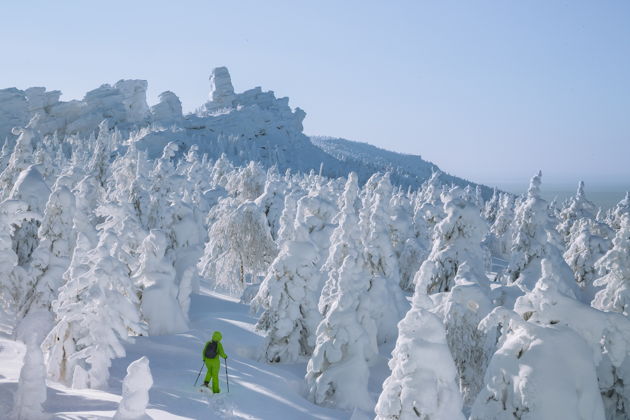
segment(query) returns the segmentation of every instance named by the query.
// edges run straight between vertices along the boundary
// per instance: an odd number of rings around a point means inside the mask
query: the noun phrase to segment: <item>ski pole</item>
[[[226,379],[228,394],[229,392],[229,380],[228,371],[227,362],[227,358],[225,358],[224,361],[225,361],[225,365]]]
[[[205,363],[202,363],[202,367],[201,367],[194,384],[195,387],[197,383],[203,369],[203,367]]]

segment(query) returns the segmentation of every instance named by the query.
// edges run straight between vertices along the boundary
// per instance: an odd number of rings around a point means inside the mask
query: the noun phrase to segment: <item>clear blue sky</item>
[[[83,1],[5,1],[0,6],[0,86],[24,88],[35,85],[62,90],[64,99],[80,98],[89,89],[124,78],[141,78],[149,81],[149,103],[154,103],[160,91],[171,90],[181,97],[185,110],[192,110],[207,100],[209,71],[215,66],[228,65],[237,92],[259,85],[291,99],[290,104],[306,110],[305,130],[309,134],[323,134],[363,141],[392,150],[419,154],[448,171],[476,181],[491,183],[525,181],[541,167],[547,182],[578,182],[630,183],[630,1],[499,0],[491,1],[227,1],[111,1],[103,2]]]

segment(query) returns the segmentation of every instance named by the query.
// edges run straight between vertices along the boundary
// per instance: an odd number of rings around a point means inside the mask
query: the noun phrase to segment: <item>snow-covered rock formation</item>
[[[7,152],[12,149],[20,132],[13,132],[13,127],[25,127],[35,115],[39,117],[32,127],[43,137],[55,135],[59,138],[70,135],[86,138],[99,132],[101,122],[105,119],[110,130],[116,130],[126,136],[132,132],[137,149],[148,152],[150,159],[159,157],[165,145],[172,141],[177,142],[183,155],[193,145],[197,145],[200,155],[206,154],[215,161],[224,153],[234,164],[241,165],[253,160],[267,168],[275,166],[281,173],[288,169],[304,172],[315,171],[330,177],[345,176],[351,171],[357,172],[360,183],[364,183],[373,173],[391,171],[392,184],[416,189],[439,168],[417,156],[399,154],[379,149],[365,144],[338,139],[316,137],[310,138],[304,135],[302,123],[306,114],[301,108],[290,108],[288,98],[277,98],[272,91],[263,91],[259,86],[240,93],[235,92],[227,67],[218,67],[211,72],[209,100],[194,113],[183,115],[181,101],[173,92],[167,91],[160,94],[158,103],[150,107],[146,100],[147,82],[143,80],[121,80],[112,85],[106,84],[86,93],[82,100],[60,101],[61,92],[35,87],[24,90],[13,88],[0,90],[0,145],[7,138]],[[440,173],[442,183],[464,186],[472,183],[460,178]],[[489,198],[493,191],[483,186],[484,197]]]

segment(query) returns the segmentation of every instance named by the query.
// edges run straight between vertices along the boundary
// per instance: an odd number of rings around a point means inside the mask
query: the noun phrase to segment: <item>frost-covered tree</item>
[[[580,292],[573,278],[573,273],[562,257],[561,250],[563,246],[555,227],[555,222],[549,215],[546,201],[540,195],[542,173],[540,172],[531,179],[527,195],[519,206],[516,211],[513,241],[511,249],[511,257],[505,274],[508,283],[514,283],[524,290],[532,290],[541,275],[541,262],[544,257],[553,265],[556,272],[561,273],[561,277],[574,289],[575,296],[579,296]]]
[[[106,388],[112,359],[126,355],[121,340],[129,340],[129,335],[143,334],[145,330],[140,318],[136,291],[131,282],[124,264],[110,255],[109,251],[115,238],[111,232],[104,232],[96,248],[86,253],[84,248],[89,242],[81,234],[77,239],[77,245],[69,271],[69,278],[65,285],[61,287],[58,298],[52,305],[56,318],[56,325],[46,338],[43,345],[48,354],[48,371],[51,378],[79,388],[87,387],[97,389]]]
[[[569,418],[574,419],[604,419],[604,409],[597,385],[597,376],[591,351],[586,342],[577,334],[569,328],[562,326],[541,326],[524,320],[515,313],[501,307],[496,309],[480,324],[487,330],[501,325],[503,332],[498,343],[498,349],[492,358],[485,375],[485,383],[472,408],[470,420],[505,419],[517,419],[528,420]]]
[[[457,373],[447,343],[445,331],[441,320],[430,311],[432,303],[426,292],[428,285],[423,282],[418,282],[412,301],[412,306],[398,326],[399,330],[398,338],[389,363],[391,374],[384,382],[382,391],[375,409],[377,420],[410,420],[415,419],[438,420],[448,420],[465,419],[462,410],[462,400],[456,381]],[[427,275],[422,276],[423,280],[428,280],[435,264],[433,261],[426,261],[421,268]]]
[[[167,245],[167,239],[164,233],[158,230],[151,230],[149,234],[143,241],[141,247],[140,266],[134,282],[142,288],[141,303],[142,315],[147,322],[150,335],[159,335],[179,333],[187,330],[186,316],[182,313],[182,309],[177,299],[178,293],[178,288],[176,284],[175,271],[172,265],[164,258]]]
[[[97,228],[115,233],[118,239],[113,245],[110,253],[126,265],[130,274],[135,273],[138,269],[140,261],[141,244],[148,233],[143,227],[133,207],[132,203],[126,202],[119,202],[113,201],[99,206],[95,213],[105,220]]]
[[[274,239],[276,239],[278,235],[278,231],[280,227],[280,218],[282,214],[284,201],[284,191],[287,186],[279,178],[277,171],[268,170],[267,177],[264,188],[264,192],[255,200],[256,204],[261,208],[266,217],[270,227],[270,231]]]
[[[10,158],[6,167],[0,174],[0,198],[4,199],[8,197],[15,182],[19,174],[33,164],[33,144],[37,139],[37,135],[36,131],[33,127],[37,122],[40,116],[35,116],[24,129],[14,130],[14,135],[19,135]]]
[[[258,307],[264,310],[256,327],[266,332],[264,358],[269,362],[295,362],[311,355],[315,346],[316,330],[321,318],[318,308],[318,301],[322,286],[322,274],[319,269],[323,263],[322,251],[327,249],[327,245],[322,243],[321,233],[325,231],[329,222],[325,208],[331,206],[320,197],[311,195],[300,198],[294,211],[290,206],[285,208],[281,220],[293,225],[293,237],[285,242],[278,256],[274,261],[252,304],[254,308]],[[289,222],[289,214],[295,214],[295,221]],[[281,226],[282,233],[289,230]],[[285,201],[291,200],[290,194]]]
[[[590,201],[587,198],[584,191],[584,182],[580,181],[575,195],[569,199],[567,205],[559,212],[559,222],[556,228],[560,234],[565,244],[569,245],[570,241],[570,236],[573,225],[579,220],[585,218],[590,220],[594,220],[598,210],[596,206]]]
[[[102,202],[104,192],[102,188],[95,177],[88,175],[81,179],[72,191],[75,197],[76,206],[75,211],[74,225],[76,230],[82,233],[89,242],[89,249],[94,248],[98,242],[98,232],[96,226],[103,221],[97,214],[96,210]]]
[[[494,187],[493,192],[491,199],[485,202],[482,209],[482,214],[484,218],[488,223],[489,225],[493,225],[496,220],[497,215],[500,209],[501,201],[501,195]]]
[[[40,224],[40,220],[45,208],[50,193],[50,189],[43,179],[41,173],[36,165],[31,165],[19,174],[9,195],[9,199],[22,201],[28,204],[28,210],[41,216],[37,218],[25,221],[17,228],[13,237],[14,248],[18,257],[18,264],[25,267],[31,262],[32,255],[39,242],[38,231]]]
[[[410,200],[405,194],[398,192],[392,199],[390,204],[393,212],[391,222],[392,245],[396,254],[400,271],[400,285],[402,289],[409,291],[414,291],[413,279],[415,274],[428,254],[430,242],[429,237],[431,232],[425,231],[419,232],[414,225],[412,217],[413,213]]]
[[[132,362],[127,368],[127,374],[123,380],[122,389],[122,397],[117,410],[113,418],[115,420],[144,420],[150,418],[146,414],[146,410],[149,400],[149,390],[153,384],[153,380],[149,365],[149,360],[145,355],[139,359]]]
[[[624,198],[613,207],[610,211],[606,218],[606,222],[614,229],[616,230],[620,229],[622,220],[624,216],[630,216],[630,192],[626,192]]]
[[[30,278],[22,267],[18,267],[18,257],[13,247],[12,237],[16,228],[25,220],[31,219],[37,216],[28,211],[28,205],[24,202],[13,200],[4,200],[0,205],[0,307],[7,313],[13,314],[19,310],[19,306],[25,299],[29,289],[30,282]]]
[[[235,208],[226,210],[210,228],[209,239],[202,258],[198,265],[201,276],[212,281],[216,287],[227,291],[241,293],[245,287],[246,276],[255,277],[264,272],[277,254],[276,246],[272,238],[266,218],[258,206],[253,202],[247,201]]]
[[[427,293],[449,291],[454,285],[454,279],[460,266],[466,262],[468,270],[475,273],[475,278],[486,284],[485,269],[487,258],[487,253],[481,244],[487,229],[486,222],[481,218],[478,207],[464,199],[464,191],[458,187],[454,187],[443,195],[445,218],[437,224],[435,228],[433,249],[427,259],[433,262],[430,279],[423,282],[428,286]]]
[[[31,334],[26,341],[26,352],[20,374],[17,391],[14,397],[14,403],[13,408],[9,416],[13,420],[42,420],[50,417],[45,414],[42,406],[45,402],[47,398],[46,375],[46,368],[44,362],[44,358],[35,334]]]
[[[337,219],[339,223],[332,236],[329,258],[326,264],[328,276],[319,306],[324,318],[318,326],[316,344],[313,354],[308,363],[306,377],[309,399],[317,404],[334,406],[347,409],[356,408],[367,410],[371,408],[373,403],[367,389],[369,374],[369,367],[378,353],[376,330],[376,321],[373,317],[373,302],[369,295],[370,277],[366,275],[359,223],[355,208],[358,198],[358,186],[356,173],[350,173],[341,201],[341,209]]]
[[[494,348],[496,338],[493,331],[488,333],[477,328],[481,320],[491,312],[494,307],[488,288],[482,286],[485,282],[477,278],[475,273],[468,270],[467,262],[458,267],[457,275],[454,280],[455,286],[440,301],[434,312],[442,317],[446,332],[446,339],[456,367],[458,375],[459,388],[464,400],[464,406],[469,409],[483,385],[483,377]],[[418,279],[423,279],[421,273]]]
[[[266,175],[260,163],[252,161],[245,167],[240,169],[231,175],[227,183],[226,188],[230,193],[237,197],[242,201],[254,201],[263,193],[265,185]]]
[[[500,204],[493,224],[490,229],[489,245],[492,251],[499,256],[508,259],[510,254],[512,243],[514,215],[514,197],[509,194],[503,194],[500,200]]]
[[[514,308],[521,318],[531,323],[548,328],[568,328],[578,335],[589,348],[588,355],[596,366],[599,391],[603,400],[607,419],[619,420],[627,418],[627,407],[630,407],[630,354],[627,350],[630,346],[630,320],[624,315],[613,312],[603,312],[575,300],[561,277],[547,260],[542,260],[542,276],[532,291],[517,299]],[[588,401],[594,398],[579,381],[570,380],[558,384],[552,396],[557,398],[559,391],[565,393],[576,392],[580,397],[585,396],[587,400],[581,407],[588,407]],[[577,369],[578,365],[573,358],[580,351],[575,351],[568,345],[566,351],[555,347],[551,351],[560,353],[565,360]],[[548,360],[549,364],[543,365],[542,371],[547,370],[561,378],[570,378],[553,369],[554,360]],[[544,343],[545,337],[540,335],[531,337]],[[587,411],[581,417],[573,416],[571,418],[591,418]],[[544,356],[541,361],[547,360]]]
[[[371,200],[364,200],[364,206],[361,212],[360,225],[365,226],[365,232],[364,247],[371,280],[370,294],[378,297],[378,301],[373,302],[380,311],[376,315],[379,342],[392,341],[396,336],[396,326],[408,306],[400,288],[400,270],[397,256],[392,245],[393,228],[392,223],[392,210],[390,206],[390,202],[392,195],[392,188],[389,178],[389,174],[385,174],[378,181],[374,188]]]
[[[592,302],[592,306],[601,310],[618,312],[630,317],[630,216],[625,215],[621,220],[619,229],[613,241],[613,248],[608,251],[595,265],[596,269],[605,274],[594,281],[596,286],[601,286],[602,288],[595,296]]]
[[[605,224],[589,218],[582,218],[575,221],[571,230],[570,241],[567,249],[563,255],[565,260],[574,273],[576,281],[582,289],[586,289],[590,292],[593,286],[593,282],[597,276],[595,264],[612,246],[611,241],[607,239],[610,228]]]
[[[73,230],[73,223],[75,208],[75,198],[71,191],[65,186],[57,186],[50,195],[38,233],[39,243],[33,254],[30,270],[33,286],[26,298],[26,302],[22,306],[21,313],[22,317],[32,310],[41,309],[51,313],[51,303],[57,296],[58,290],[63,283],[63,275],[70,263],[75,242],[75,234]]]
[[[421,226],[423,230],[433,232],[434,228],[445,216],[441,199],[441,195],[443,186],[439,179],[441,175],[441,171],[435,171],[432,175],[422,186],[416,206],[414,216],[414,222],[417,226]]]
[[[149,191],[150,195],[147,220],[148,227],[152,229],[166,229],[172,218],[169,200],[172,193],[175,188],[174,182],[177,179],[173,162],[175,156],[179,149],[178,145],[174,142],[169,142],[164,148],[161,157],[155,161],[155,165],[150,174],[150,182]]]

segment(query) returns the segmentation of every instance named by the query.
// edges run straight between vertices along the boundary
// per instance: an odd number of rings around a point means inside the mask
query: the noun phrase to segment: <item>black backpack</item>
[[[217,353],[217,349],[218,343],[214,341],[212,341],[207,344],[205,348],[204,353],[205,358],[212,359],[216,357]]]

